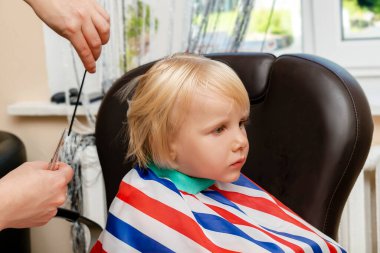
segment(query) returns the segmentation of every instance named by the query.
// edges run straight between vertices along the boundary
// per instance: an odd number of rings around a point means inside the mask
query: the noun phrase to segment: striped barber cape
[[[150,169],[135,168],[128,172],[121,182],[118,193],[113,201],[109,211],[106,227],[93,248],[91,253],[106,252],[112,253],[121,252],[318,252],[347,252],[330,238],[309,224],[242,174],[235,183],[222,183],[218,182],[196,194],[190,194],[177,188],[175,183],[170,179],[158,176]]]

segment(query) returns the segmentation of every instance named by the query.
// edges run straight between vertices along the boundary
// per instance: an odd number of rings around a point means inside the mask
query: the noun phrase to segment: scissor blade
[[[48,166],[48,170],[55,170],[55,166],[57,161],[58,161],[59,153],[63,146],[65,138],[66,133],[66,129],[65,128],[59,140],[58,144],[54,153],[50,161]]]

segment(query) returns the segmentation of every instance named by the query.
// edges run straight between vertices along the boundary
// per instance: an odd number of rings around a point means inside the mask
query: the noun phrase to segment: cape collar
[[[176,170],[167,168],[161,168],[152,163],[148,165],[148,168],[152,170],[157,176],[163,178],[167,178],[171,180],[179,190],[184,191],[191,194],[196,194],[203,190],[207,189],[209,187],[215,183],[215,181],[209,179],[192,177],[182,173]]]

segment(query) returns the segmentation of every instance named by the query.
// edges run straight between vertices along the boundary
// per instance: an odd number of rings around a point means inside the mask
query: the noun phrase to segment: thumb
[[[71,181],[72,177],[73,177],[74,171],[70,166],[65,163],[61,162],[59,162],[57,163],[58,169],[54,172],[62,174],[65,178],[67,183]]]
[[[48,169],[48,163],[44,161],[34,161],[30,162],[27,162],[21,165],[20,167],[28,168],[30,169],[39,170],[43,169],[44,170]]]

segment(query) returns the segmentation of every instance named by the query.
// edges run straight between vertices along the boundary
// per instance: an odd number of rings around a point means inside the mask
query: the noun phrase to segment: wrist
[[[3,183],[3,179],[0,179],[0,231],[7,228],[7,218],[6,211],[7,205],[5,204],[7,201],[7,197],[5,192],[4,191]]]
[[[23,1],[29,5],[31,8],[32,6],[31,0],[21,0]]]

